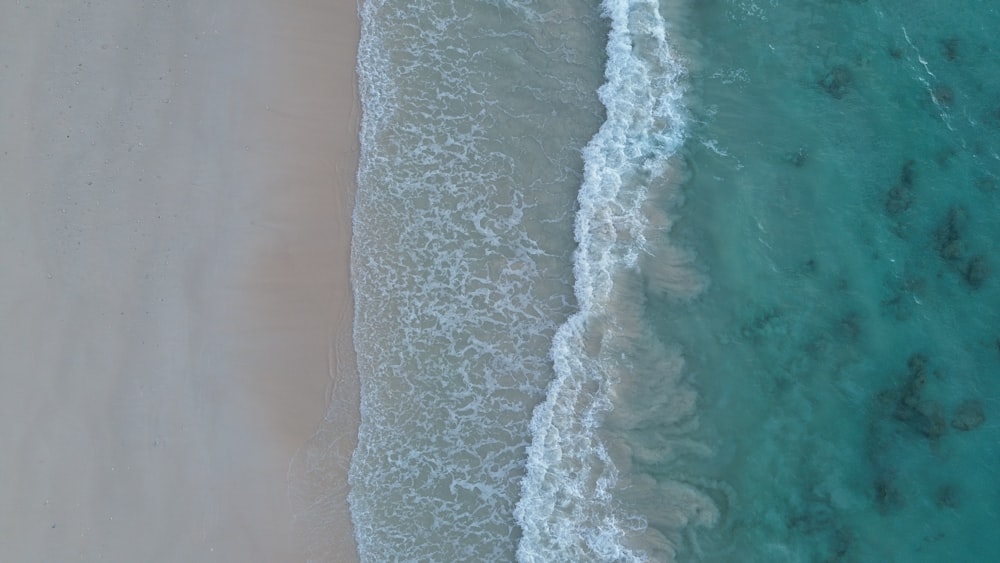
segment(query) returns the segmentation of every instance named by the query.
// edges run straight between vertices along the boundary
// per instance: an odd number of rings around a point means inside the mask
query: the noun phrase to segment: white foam
[[[525,154],[517,136],[543,118],[532,113],[551,108],[552,100],[543,98],[530,108],[523,90],[501,100],[497,91],[513,82],[510,75],[497,76],[494,61],[469,61],[497,55],[500,49],[482,50],[483,45],[515,41],[490,27],[475,37],[462,27],[470,16],[461,9],[483,10],[483,5],[457,6],[447,2],[406,3],[375,0],[363,3],[359,69],[363,108],[352,270],[356,310],[354,337],[362,386],[362,421],[351,469],[350,505],[361,555],[365,560],[510,560],[515,549],[516,525],[512,515],[529,435],[528,416],[550,377],[547,355],[552,335],[571,310],[570,234],[554,235],[538,225],[571,207],[575,190],[566,138],[550,130]],[[513,81],[542,96],[565,97],[578,83],[565,88],[533,87],[531,75]],[[550,24],[540,30],[530,26],[537,40],[556,41],[543,35]],[[528,19],[553,17],[522,10]]]
[[[662,231],[669,229],[669,219],[659,215],[650,191],[669,189],[672,160],[686,137],[682,102],[684,67],[672,53],[667,38],[667,26],[655,0],[605,0],[603,8],[612,25],[607,44],[606,82],[598,91],[607,112],[605,123],[583,152],[585,165],[574,231],[578,246],[574,259],[575,292],[579,309],[555,334],[551,350],[556,376],[533,416],[527,470],[515,515],[523,533],[517,553],[520,561],[591,560],[647,561],[653,558],[672,559],[685,526],[711,526],[719,515],[706,495],[679,483],[646,484],[658,497],[674,505],[660,510],[670,515],[663,520],[677,528],[677,535],[651,530],[642,514],[630,508],[614,493],[622,476],[616,463],[627,462],[627,456],[613,456],[601,432],[626,377],[637,361],[667,369],[662,375],[674,396],[666,404],[680,420],[693,416],[693,392],[680,381],[682,362],[647,337],[651,332],[642,319],[643,294],[637,271],[645,266],[662,292],[688,298],[705,285],[691,267],[692,258],[668,244]]]

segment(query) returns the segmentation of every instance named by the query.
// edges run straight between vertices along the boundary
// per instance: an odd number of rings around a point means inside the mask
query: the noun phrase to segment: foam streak
[[[643,286],[639,273],[650,256],[666,251],[679,256],[655,235],[664,225],[651,223],[656,208],[653,196],[668,183],[672,160],[685,139],[682,99],[684,67],[672,53],[667,40],[667,25],[655,0],[606,0],[602,7],[611,24],[606,50],[605,82],[598,94],[607,111],[606,121],[584,151],[585,168],[575,226],[574,287],[579,309],[555,334],[551,350],[556,375],[547,390],[546,400],[534,410],[527,474],[515,515],[524,533],[517,552],[520,561],[585,560],[645,561],[651,558],[670,560],[688,524],[711,524],[718,515],[709,500],[695,489],[674,483],[652,485],[659,496],[677,504],[655,532],[646,515],[617,496],[630,456],[615,453],[629,441],[607,431],[608,417],[621,393],[621,382],[639,369],[665,367],[668,403],[660,406],[676,412],[655,415],[685,418],[693,409],[693,393],[680,382],[681,358],[658,343],[642,318]],[[672,280],[667,292],[684,298],[700,291],[700,280],[689,273],[681,275],[658,275]],[[686,260],[671,260],[671,267],[682,273],[691,269]]]

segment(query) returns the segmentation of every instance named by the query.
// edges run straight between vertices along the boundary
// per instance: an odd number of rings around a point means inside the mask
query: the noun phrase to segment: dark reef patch
[[[782,312],[776,308],[769,308],[764,310],[757,315],[750,321],[742,325],[740,331],[742,338],[749,341],[759,342],[768,334],[776,330],[776,326],[781,322]]]
[[[938,487],[935,492],[934,497],[936,506],[940,509],[957,509],[960,505],[959,491],[955,485],[951,484],[945,484]]]
[[[958,59],[960,54],[960,40],[956,37],[949,37],[940,41],[941,52],[945,59],[952,62]]]
[[[932,447],[932,451],[940,452],[939,443],[948,432],[949,427],[960,432],[967,432],[983,425],[986,418],[983,402],[974,398],[963,401],[953,410],[950,420],[945,418],[944,397],[934,397],[935,389],[930,383],[945,378],[940,371],[932,368],[929,358],[921,353],[914,353],[907,358],[905,375],[899,384],[876,392],[872,404],[866,442],[866,455],[872,469],[872,501],[877,510],[884,515],[894,512],[904,507],[907,497],[914,498],[918,491],[903,490],[899,477],[904,471],[894,449],[904,440],[925,440]],[[950,483],[944,483],[929,491],[938,509],[957,509],[962,501],[957,485]]]
[[[962,402],[957,408],[951,420],[951,426],[956,429],[962,431],[967,431],[980,427],[985,421],[985,417],[983,405],[979,400],[970,399]]]
[[[893,472],[884,472],[876,476],[873,485],[874,500],[877,509],[883,515],[901,509],[905,504],[905,498],[902,492],[898,487],[897,481]]]
[[[898,461],[894,454],[894,446],[907,439],[923,439],[933,445],[946,434],[948,426],[941,403],[927,397],[928,385],[932,377],[941,378],[941,373],[932,370],[928,357],[920,353],[914,353],[907,359],[905,375],[899,385],[882,389],[875,393],[870,414],[866,444],[866,454],[872,469],[872,497],[875,508],[883,515],[897,511],[905,505],[907,495],[900,485]]]
[[[1000,183],[994,176],[981,176],[975,180],[975,187],[981,192],[987,194],[991,194],[996,192]]]
[[[946,147],[937,152],[935,159],[939,166],[943,168],[949,167],[953,160],[958,155],[958,151],[953,147]]]
[[[913,189],[914,191],[915,160],[909,159],[903,164],[900,174],[899,181],[888,192],[885,203],[885,210],[891,216],[896,216],[908,210],[912,206],[914,199]]]
[[[990,275],[990,269],[985,257],[981,255],[977,255],[970,259],[962,270],[962,279],[973,289],[978,289],[983,285]]]
[[[930,94],[933,101],[938,105],[949,109],[955,103],[955,92],[948,86],[939,84],[930,88]]]
[[[818,264],[815,258],[810,258],[805,262],[803,270],[805,274],[813,275],[817,273],[819,268]]]
[[[895,292],[892,296],[882,301],[882,307],[885,313],[900,321],[904,321],[910,318],[912,314],[912,308],[902,292]]]
[[[786,523],[788,529],[811,537],[813,543],[820,551],[817,555],[822,554],[823,558],[816,560],[823,561],[840,561],[848,554],[855,540],[855,534],[839,520],[837,511],[833,508],[828,500],[811,498],[807,500],[806,508],[790,516]]]
[[[838,319],[836,327],[836,334],[851,342],[856,342],[860,337],[862,333],[863,317],[857,313],[849,313]]]
[[[933,235],[935,247],[939,256],[952,267],[970,289],[977,290],[989,279],[991,272],[986,256],[982,254],[977,254],[967,258],[967,251],[964,239],[969,219],[967,210],[962,206],[955,205],[950,208],[935,230]]]
[[[842,99],[847,93],[853,81],[853,74],[850,68],[845,65],[836,65],[821,78],[817,83],[824,92],[836,99]]]
[[[941,404],[932,400],[924,400],[906,408],[897,410],[897,415],[904,416],[902,420],[919,433],[930,440],[937,440],[946,433],[946,424]]]
[[[947,427],[941,404],[934,400],[925,399],[924,395],[930,374],[927,358],[921,354],[914,354],[908,360],[907,365],[908,369],[906,381],[899,391],[895,407],[892,414],[893,418],[930,440],[936,440],[945,434]]]
[[[934,233],[935,246],[940,257],[949,262],[953,262],[961,260],[963,253],[962,237],[968,222],[968,215],[963,206],[951,206],[943,219]]]
[[[808,151],[804,147],[800,147],[795,151],[785,156],[784,161],[799,169],[805,164],[808,158]]]
[[[926,283],[925,279],[921,277],[907,277],[900,279],[891,276],[885,285],[890,288],[891,292],[890,296],[881,302],[884,313],[888,314],[901,321],[911,317],[914,304],[918,299],[922,298],[925,291]]]

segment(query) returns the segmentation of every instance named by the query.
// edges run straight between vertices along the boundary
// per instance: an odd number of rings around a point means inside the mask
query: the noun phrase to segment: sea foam
[[[682,97],[685,69],[668,44],[668,27],[655,1],[606,0],[602,7],[611,24],[606,50],[605,84],[598,91],[606,110],[606,120],[583,152],[585,166],[575,224],[574,289],[579,309],[556,332],[550,351],[556,374],[532,419],[527,471],[515,515],[523,532],[518,551],[519,561],[590,560],[642,561],[674,559],[693,526],[712,526],[719,513],[707,494],[681,480],[655,477],[634,471],[633,463],[651,446],[658,460],[668,451],[701,452],[705,449],[683,438],[684,430],[695,425],[693,389],[683,379],[683,362],[678,350],[664,345],[654,335],[643,315],[644,294],[650,290],[677,298],[697,296],[705,283],[691,265],[691,257],[666,240],[671,221],[662,209],[674,206],[680,198],[672,181],[685,134]],[[670,436],[656,435],[648,447],[639,438],[642,425],[653,419],[671,428]],[[658,397],[644,406],[642,395]]]
[[[512,514],[524,468],[531,413],[552,377],[547,354],[555,329],[572,313],[572,209],[579,181],[580,149],[600,126],[600,105],[595,95],[600,79],[599,17],[591,7],[560,2],[477,2],[374,0],[363,3],[359,69],[363,112],[357,198],[353,228],[352,278],[356,307],[354,333],[362,395],[359,440],[350,471],[350,507],[363,560],[500,561],[513,559],[519,530]]]

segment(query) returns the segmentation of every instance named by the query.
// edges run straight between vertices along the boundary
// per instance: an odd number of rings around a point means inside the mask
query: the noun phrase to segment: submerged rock
[[[903,166],[900,173],[900,180],[901,184],[908,187],[912,187],[914,180],[914,171],[915,161],[912,159],[908,159]]]
[[[963,248],[962,239],[968,219],[968,214],[962,206],[951,206],[934,234],[935,243],[940,257],[947,261],[952,262],[960,260],[963,254]]]
[[[919,353],[910,356],[907,361],[908,373],[908,380],[904,386],[901,398],[900,403],[911,408],[915,406],[919,401],[924,388],[926,385],[928,377],[927,371],[928,361],[927,357]]]
[[[946,60],[951,61],[955,61],[959,56],[959,50],[960,42],[957,37],[950,37],[941,41],[941,47],[942,53]]]
[[[837,324],[837,332],[850,341],[857,341],[862,333],[862,328],[863,320],[860,314],[856,313],[849,313],[840,319]]]
[[[957,487],[951,484],[944,484],[937,488],[935,492],[935,504],[939,509],[948,508],[954,509],[959,507],[960,503],[959,495]]]
[[[893,477],[890,473],[882,473],[875,478],[874,485],[874,498],[875,504],[880,513],[885,514],[902,508],[905,503],[904,497]]]
[[[805,163],[808,157],[808,152],[805,148],[801,147],[785,157],[785,161],[791,164],[797,168],[801,168]]]
[[[990,270],[985,258],[983,255],[978,255],[969,260],[962,272],[963,279],[972,289],[979,289],[990,275]]]
[[[998,187],[998,180],[992,176],[981,176],[976,180],[975,185],[978,190],[983,193],[991,194],[997,191]]]
[[[946,261],[970,288],[978,289],[990,278],[991,271],[985,255],[977,254],[966,260],[966,249],[964,237],[968,221],[968,213],[963,206],[957,205],[951,207],[942,221],[934,232],[934,243],[939,256]]]
[[[891,216],[895,216],[900,214],[909,209],[913,205],[914,170],[915,162],[911,159],[905,162],[900,173],[900,177],[899,182],[890,189],[887,195],[885,206],[886,212]]]
[[[914,409],[915,415],[909,425],[930,440],[936,440],[946,433],[947,426],[943,412],[942,406],[937,401],[923,401]]]
[[[831,540],[831,549],[834,561],[841,560],[848,555],[854,541],[854,533],[848,528],[839,527],[835,531]]]
[[[944,414],[944,409],[938,401],[925,398],[924,393],[930,375],[928,358],[921,354],[914,354],[907,360],[908,374],[906,382],[895,397],[896,401],[892,414],[893,418],[929,440],[934,441],[942,437],[947,431],[947,424]]]
[[[954,91],[949,87],[945,85],[937,85],[931,88],[930,93],[933,101],[937,104],[944,107],[950,107],[954,104],[955,96]]]
[[[953,147],[946,147],[938,151],[935,159],[940,167],[945,168],[950,166],[954,158],[958,155],[958,151]]]
[[[828,94],[835,99],[842,99],[846,94],[853,80],[853,74],[849,67],[845,65],[836,65],[821,79],[818,81],[818,85]]]
[[[884,284],[892,290],[891,295],[882,301],[882,306],[886,314],[890,315],[899,320],[906,320],[912,316],[914,304],[920,300],[924,293],[926,283],[922,277],[909,276],[901,280],[891,276]]]
[[[968,431],[976,428],[983,424],[985,420],[985,416],[982,403],[979,400],[969,399],[960,404],[951,420],[951,426],[956,429],[962,431]]]
[[[810,537],[810,542],[817,550],[816,555],[823,555],[822,561],[838,561],[845,557],[849,552],[855,540],[855,534],[840,521],[842,517],[834,507],[825,499],[812,502],[807,502],[804,510],[789,517],[786,523],[788,529]]]
[[[881,304],[886,313],[890,315],[897,320],[902,321],[909,319],[912,315],[911,304],[911,300],[905,299],[902,293],[896,292],[891,296],[883,300]]]

